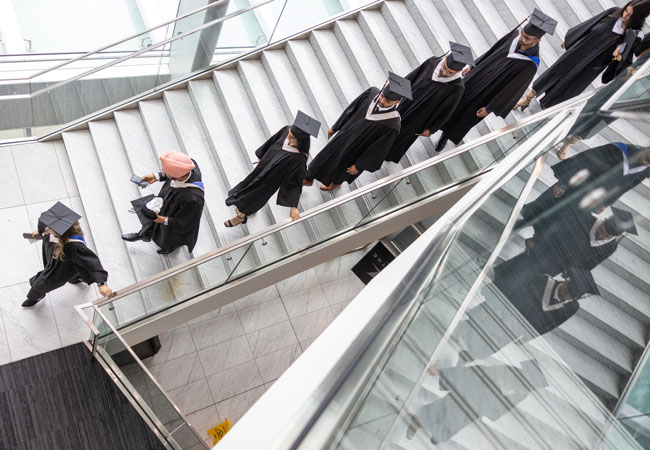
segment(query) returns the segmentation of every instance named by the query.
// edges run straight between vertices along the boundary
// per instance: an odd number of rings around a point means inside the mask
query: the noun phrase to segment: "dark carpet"
[[[5,365],[0,366],[0,449],[5,450],[149,450],[163,450],[163,446],[97,361],[92,361],[88,350],[82,343]]]

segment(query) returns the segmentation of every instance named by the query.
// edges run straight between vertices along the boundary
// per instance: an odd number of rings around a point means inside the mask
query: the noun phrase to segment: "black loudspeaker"
[[[160,350],[161,346],[158,336],[154,336],[154,337],[137,344],[131,348],[140,360],[143,360],[156,354]],[[126,366],[134,363],[133,356],[125,350],[124,350],[111,356],[116,364],[120,367]]]
[[[396,258],[380,240],[352,269],[352,271],[364,284],[368,284],[378,273]]]

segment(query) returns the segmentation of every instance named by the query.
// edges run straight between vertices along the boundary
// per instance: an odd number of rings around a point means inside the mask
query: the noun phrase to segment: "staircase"
[[[275,197],[245,225],[229,229],[222,224],[235,213],[223,203],[228,191],[252,170],[256,148],[281,127],[292,121],[298,108],[322,121],[320,137],[313,141],[311,155],[315,156],[326,143],[326,132],[349,102],[368,86],[383,84],[388,70],[404,75],[427,57],[444,53],[450,40],[470,45],[477,57],[537,7],[558,20],[557,34],[542,39],[540,73],[558,57],[561,42],[568,28],[615,4],[610,0],[389,0],[215,70],[208,78],[197,79],[112,114],[111,119],[89,122],[86,128],[62,133],[83,203],[84,216],[96,250],[109,273],[111,286],[118,289],[289,218],[289,209],[275,205]],[[625,239],[614,256],[595,270],[596,279],[603,280],[602,296],[583,303],[580,313],[552,334],[557,350],[604,402],[612,407],[646,344],[650,315],[650,285],[646,279],[650,269],[650,221],[639,223],[640,236]],[[152,243],[124,243],[119,235],[140,229],[136,215],[128,212],[130,200],[158,191],[150,188],[142,190],[128,180],[133,173],[142,175],[160,170],[158,155],[172,149],[184,151],[199,163],[206,187],[206,201],[198,242],[192,256],[184,250],[160,257]],[[285,230],[283,235],[254,250],[256,262],[270,260],[287,246],[287,241],[307,243],[357,220],[369,207],[361,201],[354,217],[333,213],[316,224],[294,226]],[[345,186],[333,194],[321,192],[317,187],[304,188],[300,209],[306,211],[362,185],[434,156],[434,139],[420,138],[399,164],[387,163],[379,173],[362,175],[357,185]],[[481,163],[467,156],[446,161],[436,173],[407,185],[402,183],[395,196],[409,196],[424,183],[436,185],[463,177]],[[486,208],[482,224],[475,229],[474,244],[479,246],[482,233],[489,233],[505,219],[500,211],[515,203],[515,195],[503,195]],[[605,134],[608,139],[648,144],[650,137],[633,125],[618,122]],[[491,115],[465,137],[467,142],[531,114],[512,113],[505,121]],[[650,186],[644,185],[645,190],[627,194],[622,201],[626,207],[650,218]],[[232,268],[224,264],[221,275],[196,273],[184,281],[191,288],[200,288],[203,276],[225,276]],[[547,168],[534,188],[539,193],[554,181]],[[586,143],[591,147],[605,142],[600,137]],[[513,256],[519,249],[512,245],[509,249]],[[568,154],[583,147],[579,143]]]

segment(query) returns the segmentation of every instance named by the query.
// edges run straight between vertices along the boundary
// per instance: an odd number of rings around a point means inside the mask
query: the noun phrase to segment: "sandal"
[[[561,148],[556,152],[556,156],[561,160],[567,159],[566,158],[566,148]]]
[[[526,110],[529,106],[532,100],[535,98],[536,94],[535,92],[531,92],[531,93],[519,101],[513,108],[513,110],[515,110],[519,108],[522,112]]]
[[[224,222],[224,226],[230,228],[230,227],[234,227],[241,224],[246,224],[248,218],[245,214],[243,218],[239,215],[243,213],[240,213],[237,209],[237,213],[236,216],[240,219],[242,219],[242,221],[237,223],[232,224],[232,219],[228,219],[228,220]]]
[[[326,186],[324,185],[320,187],[320,190],[323,191],[332,191],[336,189],[342,185],[340,184],[334,184],[333,182]]]

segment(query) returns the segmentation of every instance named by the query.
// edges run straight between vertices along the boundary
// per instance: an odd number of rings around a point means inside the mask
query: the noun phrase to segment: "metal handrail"
[[[137,37],[151,32],[157,29],[188,17],[204,10],[226,3],[229,0],[217,0],[217,1],[196,9],[181,16],[176,17],[168,21],[150,28],[146,30],[129,36],[94,50],[85,53],[77,57],[65,61],[49,68],[36,73],[27,77],[7,79],[3,79],[2,81],[19,81],[30,80],[46,73],[53,71],[71,63],[82,59],[128,41]]]
[[[353,191],[340,196],[306,212],[296,221],[287,220],[271,226],[254,234],[250,234],[227,245],[145,279],[116,292],[116,295],[110,298],[100,298],[91,303],[100,306],[111,303],[158,282],[200,265],[255,242],[322,213],[335,208],[355,198],[361,197],[375,190],[407,177],[452,158],[460,154],[480,146],[497,138],[554,115],[557,111],[579,103],[594,92],[580,95],[575,99],[542,111],[525,119],[520,122],[492,132],[476,140],[448,151],[443,154],[404,169]]]
[[[65,80],[43,88],[35,92],[29,94],[11,95],[6,95],[0,96],[0,100],[8,99],[12,100],[34,98],[75,81],[126,61],[148,52],[164,46],[179,39],[182,39],[188,36],[240,15],[258,8],[277,0],[264,0],[254,5],[236,11],[232,13],[206,23],[189,32],[177,35],[162,41],[156,44],[130,54],[74,76]]]
[[[618,100],[636,81],[642,77],[648,76],[650,71],[650,58],[649,56],[645,63],[611,96],[609,98],[601,107],[598,112],[601,115],[609,117],[615,117],[616,111],[611,109]]]

